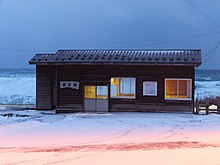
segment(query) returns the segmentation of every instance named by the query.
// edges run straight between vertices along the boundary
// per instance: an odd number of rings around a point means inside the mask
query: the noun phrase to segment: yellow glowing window
[[[112,78],[111,81],[111,97],[114,98],[135,98],[135,87],[136,89],[135,82],[135,78]]]
[[[191,100],[191,94],[192,84],[192,80],[190,79],[165,79],[165,99],[182,100]]]
[[[89,99],[108,99],[108,86],[85,86],[84,91],[84,98]]]
[[[88,98],[92,99],[91,98],[95,99],[96,97],[96,86],[85,86],[84,89],[84,97],[88,99]]]

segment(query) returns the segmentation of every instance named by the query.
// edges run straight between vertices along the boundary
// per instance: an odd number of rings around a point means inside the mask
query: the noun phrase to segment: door
[[[108,112],[108,102],[109,104],[108,95],[108,86],[84,86],[84,110],[87,112]]]

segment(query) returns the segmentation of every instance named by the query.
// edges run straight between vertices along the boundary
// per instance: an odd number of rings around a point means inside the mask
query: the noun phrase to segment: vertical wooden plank
[[[220,114],[220,97],[217,97],[217,113]]]
[[[209,115],[209,100],[210,99],[206,98],[206,115]]]
[[[197,97],[196,100],[196,114],[199,115],[199,101]]]
[[[38,67],[40,66],[36,65],[36,109],[38,109],[38,103],[39,105],[38,100]]]
[[[194,113],[194,107],[195,107],[194,103],[196,102],[194,102],[195,98],[195,92],[196,88],[195,83],[195,77],[196,73],[194,72],[196,72],[194,67],[190,70],[192,70],[192,77],[191,75],[192,81],[192,90],[191,88],[192,92],[192,101],[193,107],[192,105],[193,109],[192,108],[193,111]]]
[[[55,107],[57,111],[58,105],[58,71],[57,73],[58,66],[55,66]]]

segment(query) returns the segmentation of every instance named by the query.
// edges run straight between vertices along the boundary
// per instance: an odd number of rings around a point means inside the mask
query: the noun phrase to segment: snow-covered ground
[[[215,114],[207,115],[199,115],[175,113],[108,113],[92,114],[86,113],[64,114],[56,114],[52,111],[45,111],[41,112],[32,110],[11,110],[3,105],[0,109],[0,164],[15,165],[25,164],[48,165],[73,164],[79,165],[83,164],[87,165],[112,164],[128,165],[133,164],[166,164],[190,165],[211,164],[216,165],[220,164],[220,115]]]

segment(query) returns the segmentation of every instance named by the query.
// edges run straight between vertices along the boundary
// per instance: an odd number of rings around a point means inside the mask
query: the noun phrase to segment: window
[[[114,98],[135,98],[135,78],[112,78],[111,81],[111,97]]]
[[[143,84],[143,95],[146,96],[157,96],[157,82],[155,81],[144,81]]]
[[[108,99],[108,87],[106,86],[85,86],[84,89],[84,98],[89,99]]]
[[[192,87],[192,80],[190,79],[165,79],[165,99],[169,100],[191,100],[191,95],[192,95],[191,91]]]
[[[97,98],[100,99],[108,99],[108,86],[97,86]]]
[[[84,97],[88,99],[95,99],[96,97],[96,86],[85,86],[84,93],[85,91],[84,95],[86,95]]]

